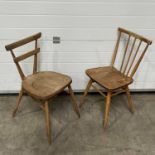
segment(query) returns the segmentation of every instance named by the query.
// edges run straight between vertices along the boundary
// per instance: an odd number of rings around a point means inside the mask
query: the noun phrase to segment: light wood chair
[[[111,102],[111,97],[112,97],[121,93],[125,92],[127,96],[128,102],[128,106],[131,112],[135,111],[134,110],[129,89],[129,85],[133,82],[133,77],[141,61],[149,46],[152,42],[144,37],[142,36],[122,28],[118,28],[118,36],[116,44],[112,58],[112,61],[110,66],[94,68],[86,70],[86,74],[88,75],[90,79],[87,85],[82,98],[79,107],[80,107],[84,104],[84,100],[91,86],[106,98],[104,118],[104,128],[106,128],[108,123],[108,119],[110,106]],[[117,61],[116,59],[119,52],[121,52],[122,56],[121,61]],[[99,90],[98,84],[101,88],[105,88],[105,92],[100,89]],[[124,46],[124,48],[119,46],[121,46],[122,43]],[[116,65],[118,67],[113,67]],[[121,62],[120,64],[118,63]]]
[[[64,90],[67,86],[68,87],[70,95],[71,95],[73,107],[76,114],[80,117],[79,109],[78,108],[71,86],[72,81],[70,77],[66,75],[50,71],[46,71],[38,72],[37,69],[37,56],[40,51],[40,48],[38,48],[38,40],[41,36],[41,33],[37,33],[39,34],[36,34],[26,38],[13,43],[5,46],[7,51],[11,51],[11,54],[18,70],[21,78],[22,79],[22,83],[21,90],[17,99],[16,107],[13,112],[13,117],[15,116],[19,106],[21,100],[24,93],[28,94],[28,95],[37,100],[40,102],[39,106],[42,108],[45,113],[46,128],[49,145],[51,142],[51,123],[50,119],[49,102],[47,101],[53,97]],[[31,57],[29,56],[34,56],[33,74],[26,76],[25,75],[19,63],[21,61],[25,59]],[[14,49],[21,46],[32,42],[34,42],[34,48],[33,50],[19,56],[16,56],[13,50]]]

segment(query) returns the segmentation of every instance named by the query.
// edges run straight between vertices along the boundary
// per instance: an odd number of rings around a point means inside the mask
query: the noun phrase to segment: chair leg
[[[84,92],[84,96],[83,94],[79,107],[81,108],[84,103],[85,98],[93,82],[91,79],[90,79],[88,83]]]
[[[51,144],[51,126],[50,113],[49,108],[48,101],[45,101],[45,106],[44,104],[45,112],[45,116],[46,128],[47,136],[49,144]]]
[[[109,113],[111,100],[112,94],[112,92],[108,92],[107,94],[106,101],[105,109],[104,120],[104,128],[107,128],[108,122]]]
[[[128,85],[125,89],[126,95],[127,95],[128,103],[129,111],[130,109],[131,113],[134,113],[134,108],[133,103],[131,97],[130,91],[128,87]]]
[[[14,110],[13,109],[12,117],[15,117],[16,115],[16,113],[19,107],[19,105],[21,101],[23,94],[24,94],[23,89],[21,89],[18,97],[16,102],[16,106]]]
[[[70,85],[68,87],[69,91],[72,101],[72,103],[74,110],[80,119],[80,114],[76,101],[73,91]]]

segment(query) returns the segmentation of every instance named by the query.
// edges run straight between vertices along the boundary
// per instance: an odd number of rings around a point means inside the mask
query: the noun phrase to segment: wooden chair
[[[111,100],[111,96],[112,97],[121,93],[125,92],[127,96],[128,100],[128,106],[131,112],[135,111],[134,110],[129,89],[129,85],[133,82],[133,77],[143,57],[147,50],[149,45],[151,45],[152,42],[144,37],[130,31],[126,30],[122,28],[118,28],[118,36],[116,44],[112,58],[112,61],[110,66],[95,68],[86,70],[86,74],[88,75],[90,79],[87,85],[80,103],[79,108],[83,105],[85,97],[87,94],[91,86],[95,89],[102,95],[106,97],[106,101],[104,117],[104,128],[106,128],[108,123],[108,118]],[[120,51],[120,44],[124,44],[124,50],[121,46],[121,51],[123,51],[121,61],[116,61],[117,55],[118,55],[118,51]],[[98,85],[106,90],[107,93],[105,93],[99,89]],[[117,67],[113,67],[116,63]],[[121,62],[120,64],[118,63]],[[96,85],[93,84],[95,83]]]
[[[24,93],[28,94],[28,95],[37,100],[41,103],[38,105],[42,108],[45,113],[45,117],[47,134],[49,145],[51,142],[51,127],[50,116],[49,105],[48,101],[53,97],[64,90],[67,86],[68,87],[70,95],[71,95],[73,107],[75,112],[77,113],[78,117],[80,117],[80,115],[73,92],[71,86],[72,81],[70,77],[66,75],[54,72],[48,71],[37,72],[37,54],[39,53],[40,49],[39,47],[38,49],[38,40],[41,36],[41,33],[37,33],[39,34],[36,34],[26,38],[13,43],[5,46],[7,51],[11,51],[11,54],[18,70],[21,78],[22,79],[22,83],[21,90],[17,99],[17,103],[16,107],[13,112],[13,117],[15,116],[19,106],[21,100]],[[31,75],[25,76],[23,72],[19,63],[21,61],[25,59],[31,57],[29,56],[34,56],[34,59],[33,72]],[[19,56],[15,56],[13,49],[32,42],[34,42],[35,46],[33,50]]]

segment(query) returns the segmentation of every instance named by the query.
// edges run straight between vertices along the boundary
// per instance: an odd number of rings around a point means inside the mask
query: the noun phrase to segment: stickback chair
[[[17,99],[16,107],[13,112],[12,116],[14,117],[15,116],[19,106],[21,100],[24,93],[28,94],[28,95],[37,100],[41,103],[38,105],[42,108],[45,113],[46,129],[49,145],[51,142],[51,125],[50,116],[49,105],[48,101],[53,97],[64,90],[67,86],[68,87],[70,95],[71,95],[73,107],[76,114],[80,117],[79,109],[78,108],[71,86],[72,81],[70,77],[66,75],[50,71],[46,71],[38,72],[37,69],[37,55],[40,51],[40,48],[38,48],[38,40],[41,36],[41,32],[36,34],[5,46],[7,51],[11,51],[11,54],[18,70],[21,78],[22,79],[22,83],[21,90]],[[21,61],[27,58],[32,57],[30,56],[34,56],[33,74],[26,76],[25,75],[19,63]],[[13,49],[20,47],[31,42],[34,42],[35,44],[34,50],[28,52],[19,56],[15,56]]]
[[[104,128],[106,128],[108,123],[108,119],[111,100],[111,96],[112,97],[121,93],[125,92],[127,96],[128,102],[129,111],[134,112],[133,104],[131,98],[130,92],[128,87],[133,81],[133,77],[135,73],[149,46],[152,42],[144,37],[142,36],[122,28],[118,28],[118,36],[115,47],[114,52],[112,57],[112,61],[110,66],[94,68],[86,70],[86,74],[88,75],[90,79],[87,85],[80,103],[79,107],[80,107],[84,104],[84,100],[91,86],[96,90],[103,96],[106,97],[106,101],[104,117]],[[120,52],[124,51],[122,55],[121,61],[116,62],[117,55],[119,50]],[[100,86],[106,90],[107,94],[102,91],[96,86],[98,85]],[[123,43],[124,45],[124,41],[125,39],[125,43],[124,50],[121,46],[121,50],[120,48],[120,44]],[[119,67],[115,67],[114,65],[118,66],[118,62],[120,62]],[[98,84],[94,85],[93,83]]]

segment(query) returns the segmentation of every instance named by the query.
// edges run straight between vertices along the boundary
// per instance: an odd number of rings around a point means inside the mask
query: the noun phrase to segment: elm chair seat
[[[50,71],[41,71],[43,72],[38,72],[34,74],[28,76],[23,80],[22,84],[23,88],[26,92],[31,94],[32,96],[36,97],[41,100],[47,100],[59,93],[72,82],[71,78],[68,76],[63,74]]]
[[[86,73],[90,78],[101,86],[109,90],[114,90],[130,84],[133,81],[132,78],[124,76],[124,74],[123,74],[115,68],[114,67],[106,66],[107,67],[102,67],[94,68],[86,70]]]

